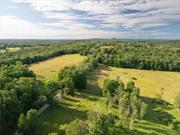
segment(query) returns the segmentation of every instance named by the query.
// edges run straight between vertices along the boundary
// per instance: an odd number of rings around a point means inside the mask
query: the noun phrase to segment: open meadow
[[[180,135],[180,13],[180,0],[74,0],[0,0],[1,9],[0,12],[0,99],[0,135]]]
[[[154,99],[158,97],[158,95],[162,94],[162,99],[170,103],[173,103],[173,100],[177,93],[180,92],[180,74],[176,72],[153,71],[147,70],[142,70],[122,68],[111,67],[100,64],[98,68],[88,75],[88,84],[84,92],[76,92],[74,97],[69,96],[63,99],[57,95],[57,104],[51,106],[40,116],[41,126],[41,134],[46,134],[50,132],[56,132],[59,134],[65,134],[65,129],[73,120],[77,119],[86,120],[89,111],[99,111],[102,113],[107,114],[108,110],[106,109],[108,108],[104,102],[105,100],[100,89],[100,86],[103,79],[108,78],[114,79],[118,78],[126,84],[130,80],[135,82],[136,86],[140,88],[140,95],[143,96],[146,103],[151,104],[145,120],[139,121],[134,124],[134,128],[138,133],[143,135],[148,134],[158,135],[159,133],[165,135],[172,134],[176,135],[179,134],[179,126],[176,130],[170,129],[163,119],[167,117],[175,118],[180,122],[180,116],[175,109],[164,108],[166,114],[161,114],[157,111],[158,105],[153,103]],[[61,56],[45,61],[30,65],[30,69],[36,73],[38,79],[53,80],[57,79],[57,74],[59,70],[66,66],[76,65],[82,62],[86,58],[77,54],[67,55]],[[117,133],[125,133],[128,131],[118,131],[117,129]],[[113,108],[113,113],[116,114],[117,110]],[[152,115],[152,119],[148,119]]]
[[[61,98],[57,98],[57,104],[48,108],[46,112],[39,117],[42,123],[41,128],[41,133],[46,134],[49,132],[56,132],[59,134],[65,134],[65,130],[68,125],[74,120],[78,119],[85,120],[87,119],[87,115],[89,111],[99,111],[104,114],[108,114],[108,108],[106,104],[104,104],[105,99],[102,95],[102,91],[101,91],[99,86],[101,82],[104,78],[108,77],[116,79],[118,77],[125,83],[130,79],[136,82],[136,84],[140,89],[141,95],[143,96],[143,100],[149,105],[148,112],[145,116],[145,120],[140,120],[134,123],[134,128],[139,135],[178,135],[180,132],[180,128],[178,125],[175,129],[171,129],[165,119],[171,119],[175,118],[179,124],[180,120],[180,115],[177,110],[169,106],[169,107],[156,103],[153,97],[156,97],[156,94],[161,92],[163,87],[163,92],[164,94],[162,98],[167,101],[171,103],[175,95],[179,90],[179,84],[178,82],[180,78],[180,74],[172,72],[166,72],[152,71],[129,69],[116,68],[100,65],[96,70],[89,74],[88,79],[88,84],[86,89],[82,92],[77,92],[74,97],[69,96],[63,99]],[[127,134],[128,131],[120,130],[117,127],[116,131],[117,135],[122,134]],[[165,113],[161,114],[158,110],[159,107],[163,107]],[[112,111],[113,115],[118,113],[118,109],[113,109]],[[162,81],[158,81],[159,78]],[[155,91],[151,90],[155,88]]]
[[[10,47],[6,49],[11,52],[15,52],[21,50],[21,48],[19,47],[13,47],[15,48]]]
[[[140,88],[140,94],[141,96],[145,96],[153,98],[155,98],[162,93],[162,99],[163,99],[170,103],[173,103],[174,98],[180,90],[180,73],[176,72],[155,71],[145,70],[130,69],[124,68],[118,68],[105,66],[101,65],[97,70],[95,70],[91,77],[96,80],[100,81],[107,77],[114,79],[118,78],[124,82],[125,83],[126,83],[131,80],[135,82],[136,86]]]
[[[121,80],[125,83],[126,83],[130,80],[134,81],[136,85],[140,88],[140,92],[141,96],[147,96],[153,98],[157,98],[158,95],[162,93],[162,98],[167,101],[173,104],[173,100],[177,93],[180,92],[180,73],[176,72],[155,71],[145,70],[129,69],[123,68],[107,67],[109,66],[100,65],[98,69],[95,70],[89,78],[90,78],[98,82],[101,82],[105,77],[115,79],[117,78]],[[84,56],[80,56],[79,54],[70,54],[72,55],[67,55],[61,56],[45,61],[37,63],[31,65],[30,68],[36,74],[38,79],[44,79],[51,78],[57,75],[57,71],[66,66],[76,65],[82,62],[85,58]]]
[[[86,58],[83,56],[78,55],[80,54],[68,54],[70,55],[65,55],[57,57],[41,62],[40,62],[30,65],[30,70],[32,70],[36,75],[38,80],[39,79],[44,80],[44,79],[48,79],[56,77],[57,73],[57,71],[58,71],[64,67],[66,66],[70,66],[79,64]]]
[[[30,41],[27,43],[23,42],[12,46],[10,41],[8,48],[21,48],[21,51],[11,49],[12,51],[6,51],[0,55],[0,102],[1,100],[0,110],[2,110],[0,123],[4,123],[0,127],[2,131],[2,135],[10,135],[15,133],[21,133],[27,135],[180,135],[180,93],[180,70],[179,66],[180,54],[179,47],[174,40],[174,46],[170,47],[166,45],[159,46],[148,42],[135,42],[129,41],[122,44],[120,41],[106,41],[92,40],[92,42],[86,41],[48,41]],[[40,110],[47,106],[43,112]],[[4,45],[0,48],[4,49]]]
[[[87,120],[87,115],[89,111],[98,111],[104,114],[108,114],[108,106],[104,103],[105,99],[102,95],[102,91],[100,89],[99,84],[101,80],[107,77],[115,78],[119,76],[125,82],[133,77],[138,79],[134,80],[141,90],[141,94],[144,96],[143,100],[149,105],[147,113],[144,120],[140,120],[134,123],[134,130],[140,135],[178,135],[180,132],[180,128],[178,125],[175,129],[171,129],[166,121],[168,118],[171,122],[174,118],[180,122],[180,115],[177,110],[172,108],[171,106],[167,107],[161,104],[157,104],[154,98],[150,98],[157,94],[161,88],[164,83],[164,94],[163,98],[167,96],[168,97],[168,90],[165,90],[171,87],[165,83],[171,83],[174,81],[178,81],[179,77],[180,77],[178,73],[164,72],[159,72],[139,70],[129,69],[113,68],[100,65],[98,69],[88,75],[88,84],[86,89],[82,92],[77,92],[74,97],[70,96],[64,99],[58,98],[56,106],[51,106],[45,113],[40,116],[40,120],[42,124],[40,128],[41,128],[41,134],[46,134],[50,132],[56,132],[60,134],[64,135],[66,127],[73,121],[77,119]],[[123,134],[127,134],[128,131],[124,129],[124,130],[117,128],[113,131],[113,135],[119,135],[119,133]],[[161,79],[164,77],[169,77],[169,80],[164,78],[165,79],[163,83],[153,83],[153,79],[158,78],[156,77],[161,77]],[[145,89],[147,86],[153,88],[157,88],[154,94],[152,90],[150,95],[146,93],[147,89]],[[116,108],[111,111],[115,115],[119,112]],[[160,107],[164,108],[164,112],[162,113],[158,111],[159,106]],[[171,91],[180,85],[173,83],[177,86],[173,88],[172,87]],[[147,81],[150,83],[145,84],[143,83]],[[168,99],[167,100],[172,98],[170,94]],[[144,88],[140,88],[144,85]],[[175,89],[176,91],[177,93],[178,89]]]
[[[3,53],[7,51],[9,52],[13,52],[20,51],[22,49],[19,47],[11,47],[4,49],[0,49],[0,53]]]

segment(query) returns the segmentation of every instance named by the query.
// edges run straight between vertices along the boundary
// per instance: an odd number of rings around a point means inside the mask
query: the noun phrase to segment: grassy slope
[[[118,77],[125,83],[131,79],[136,78],[132,81],[135,81],[136,85],[140,88],[142,97],[144,101],[145,102],[149,105],[147,114],[145,116],[145,120],[138,121],[138,122],[134,124],[134,129],[138,131],[137,132],[138,134],[147,135],[176,135],[180,134],[180,126],[178,126],[178,124],[180,125],[180,113],[170,105],[167,108],[165,105],[161,104],[157,104],[157,103],[153,97],[156,97],[156,94],[160,92],[163,87],[163,92],[164,94],[162,98],[168,102],[172,103],[173,100],[175,96],[179,91],[180,93],[180,74],[178,73],[168,72],[152,71],[140,70],[132,69],[128,69],[109,67],[101,65],[98,69],[93,72],[91,76],[89,76],[90,79],[95,81],[100,84],[102,80],[106,77],[114,78],[115,79]],[[176,127],[174,128],[175,130],[171,129],[170,127],[173,120],[177,121]],[[159,111],[159,108],[162,108],[164,112],[163,113]],[[168,119],[172,122],[167,123],[166,119]]]
[[[103,98],[99,95],[101,95],[99,89],[94,89],[92,88],[97,87],[91,83],[90,81],[86,91],[79,93],[75,93],[77,94],[73,97],[68,97],[65,99],[59,99],[59,101],[55,106],[51,106],[45,113],[41,115],[40,119],[42,122],[43,123],[41,128],[42,132],[41,134],[46,134],[50,132],[56,132],[60,134],[64,134],[64,130],[65,126],[74,120],[79,118],[85,120],[87,115],[87,112],[94,110],[94,111],[99,110],[105,113],[106,111],[107,113],[106,108],[103,102]],[[59,98],[58,95],[57,98]]]
[[[7,48],[8,51],[13,52],[18,51],[22,48],[18,47],[13,47],[15,48]]]
[[[15,52],[21,50],[21,48],[17,47],[13,47],[15,48],[8,48],[1,50],[0,48],[0,53],[3,53],[7,51],[11,52]]]
[[[155,98],[157,94],[160,94],[162,90],[164,94],[163,94],[162,98],[167,101],[171,103],[173,103],[173,100],[174,98],[180,90],[180,73],[172,72],[153,71],[141,70],[131,69],[117,68],[111,67],[101,66],[93,73],[97,75],[93,77],[95,78],[94,79],[102,80],[103,78],[108,77],[115,79],[118,77],[125,83],[130,80],[133,80],[140,89],[141,90],[140,92],[142,96],[147,96],[153,98]]]
[[[58,104],[55,106],[51,106],[40,118],[42,122],[43,123],[41,128],[42,130],[42,134],[46,134],[50,132],[57,132],[63,135],[65,126],[77,118],[85,120],[87,115],[87,112],[93,110],[99,110],[103,113],[107,113],[107,109],[105,104],[103,102],[104,98],[101,96],[101,92],[98,86],[98,82],[104,77],[108,75],[107,73],[109,72],[111,77],[116,75],[111,74],[109,68],[105,67],[100,67],[100,68],[93,72],[89,77],[88,85],[87,90],[81,93],[77,93],[75,97],[69,97],[66,99],[60,99]],[[180,124],[180,114],[178,114],[177,110],[173,109],[172,110],[172,106],[165,107],[164,105],[155,103],[153,98],[149,98],[145,97],[142,99],[147,103],[149,104],[148,112],[145,116],[145,120],[138,121],[138,122],[134,124],[134,129],[137,131],[138,135],[176,135],[180,134],[180,128],[177,124]],[[177,119],[177,123],[175,128],[173,129],[170,128],[170,124],[173,122],[168,123],[167,124],[166,119],[170,119],[171,122],[173,119]],[[164,113],[162,113],[158,110],[158,106],[164,109]],[[123,131],[118,131],[120,129],[117,129],[117,134],[124,134]],[[127,72],[130,70],[126,69],[119,69]],[[133,77],[137,77],[137,81],[141,79],[137,75]],[[114,110],[113,113],[117,112],[117,110]],[[145,72],[147,71],[142,71]]]
[[[71,55],[66,55],[57,57],[46,61],[41,62],[34,64],[31,65],[30,68],[37,76],[38,79],[50,79],[56,77],[57,71],[58,71],[62,68],[66,66],[68,66],[78,64],[84,60],[86,58],[82,56],[81,56],[78,54],[69,54]]]

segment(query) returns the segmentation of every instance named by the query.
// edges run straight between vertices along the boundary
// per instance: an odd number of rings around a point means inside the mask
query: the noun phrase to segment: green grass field
[[[6,51],[11,52],[15,52],[21,50],[21,48],[19,47],[13,47],[15,48],[12,47],[10,48],[3,49],[1,50],[0,48],[0,53],[5,53]]]
[[[88,85],[86,89],[82,92],[77,92],[74,97],[69,96],[65,99],[61,99],[57,94],[57,105],[52,105],[40,116],[41,126],[41,134],[47,134],[51,132],[56,132],[60,134],[60,135],[64,135],[65,127],[71,122],[76,119],[86,120],[87,114],[90,111],[94,110],[94,111],[98,110],[104,113],[108,113],[107,107],[104,103],[104,98],[103,98],[100,90],[99,85],[104,78],[109,77],[114,79],[118,77],[125,83],[129,80],[133,80],[140,89],[141,95],[144,101],[149,105],[147,114],[145,115],[145,119],[134,123],[134,129],[137,131],[138,135],[180,135],[180,113],[170,105],[167,107],[161,104],[154,103],[154,97],[162,91],[164,94],[162,98],[166,101],[172,103],[175,96],[180,90],[180,73],[171,72],[149,71],[144,70],[126,69],[109,67],[101,65],[100,64],[99,68],[92,72],[88,77]],[[30,67],[37,75],[39,79],[55,79],[57,76],[57,71],[65,66],[67,66],[81,63],[85,58],[77,54],[72,55],[68,55],[62,56],[32,65]],[[176,120],[175,128],[170,128],[174,120]],[[159,110],[159,107],[163,108],[165,112],[161,113]],[[117,131],[117,135],[121,133],[122,134],[125,132]],[[111,111],[116,114],[117,110],[115,109]],[[170,119],[171,122],[167,123],[166,119]]]
[[[18,47],[13,47],[15,48],[10,47],[12,48],[7,48],[8,51],[13,52],[18,51],[22,48]]]
[[[49,79],[53,78],[52,79],[56,77],[58,71],[62,68],[66,66],[76,65],[82,62],[86,58],[83,56],[78,55],[80,54],[71,54],[69,55],[65,55],[61,56],[41,62],[34,64],[33,64],[29,67],[31,71],[32,69],[35,74],[36,74],[37,78],[37,79],[41,79],[41,80],[45,79]]]
[[[116,79],[117,77],[125,83],[127,83],[127,81],[132,80],[135,82],[136,86],[140,88],[140,92],[141,96],[145,96],[153,98],[156,98],[157,96],[158,93],[159,95],[162,91],[163,93],[163,94],[162,98],[167,101],[171,103],[173,103],[174,98],[179,91],[180,93],[180,73],[174,72],[169,72],[155,71],[141,70],[131,69],[119,68],[109,67],[101,65],[97,70],[95,70],[91,77],[92,79],[100,81],[106,77]]]
[[[93,111],[99,110],[102,112],[106,112],[106,107],[103,101],[103,99],[100,95],[100,91],[98,90],[92,89],[90,90],[88,89],[92,87],[90,86],[88,86],[87,90],[83,92],[79,93],[75,93],[77,94],[73,97],[69,96],[64,99],[62,99],[57,96],[58,100],[59,100],[57,104],[52,106],[40,116],[40,119],[42,123],[42,125],[41,129],[42,133],[40,134],[47,134],[50,132],[56,132],[61,135],[63,135],[65,127],[71,122],[76,119],[81,119],[85,120],[88,112],[95,110]]]
[[[178,78],[175,78],[174,75],[178,75],[175,77],[179,77],[179,74],[175,73],[165,72],[155,72],[151,71],[147,71],[128,69],[122,69],[112,68],[101,66],[89,75],[87,88],[84,92],[76,93],[75,97],[68,97],[65,99],[59,99],[57,105],[51,107],[43,114],[40,117],[42,124],[41,128],[42,134],[46,134],[50,132],[56,132],[62,135],[64,134],[65,127],[71,122],[76,119],[86,120],[86,118],[88,111],[97,110],[101,111],[103,113],[108,113],[107,106],[103,103],[104,99],[101,95],[101,92],[98,83],[105,77],[109,76],[113,78],[120,75],[121,75],[121,79],[124,78],[124,81],[130,79],[128,78],[137,77],[136,83],[139,84],[145,80],[149,81],[151,82],[153,78],[160,77],[165,80],[164,84],[169,83],[168,80],[171,82],[173,79],[178,82]],[[149,103],[148,111],[146,115],[144,120],[137,121],[134,125],[134,130],[140,135],[180,135],[180,113],[170,105],[168,107],[161,104],[157,104],[153,98],[151,98],[152,94],[142,98],[148,105]],[[171,128],[172,123],[176,119],[176,123],[174,128]],[[170,88],[166,84],[164,87],[164,92],[166,95],[166,88]],[[120,130],[119,132],[117,128],[117,135],[125,133]],[[159,111],[159,107],[164,109],[163,113]],[[116,114],[117,110],[115,108],[112,113]],[[159,88],[157,81],[156,86],[150,86]],[[144,91],[149,89],[143,89],[144,93],[147,93]],[[168,118],[170,122],[166,121]],[[145,85],[148,86],[149,82]],[[171,98],[169,95],[169,99]],[[125,75],[123,76],[121,74]],[[155,84],[150,84],[153,85]]]

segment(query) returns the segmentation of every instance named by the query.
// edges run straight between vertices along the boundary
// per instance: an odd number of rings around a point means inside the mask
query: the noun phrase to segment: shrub
[[[26,115],[26,116],[22,113],[19,118],[18,121],[18,127],[23,134],[28,135],[37,135],[38,133],[39,122],[38,119],[38,114],[37,110],[33,109],[32,109],[28,111]]]
[[[75,120],[69,124],[66,128],[66,133],[65,131],[66,135],[88,135],[88,125],[84,122],[81,120],[77,119]]]
[[[174,100],[174,104],[175,108],[178,108],[176,109],[180,110],[180,93],[178,93]]]

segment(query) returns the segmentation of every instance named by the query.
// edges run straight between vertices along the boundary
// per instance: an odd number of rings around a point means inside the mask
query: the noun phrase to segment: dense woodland
[[[94,56],[98,61],[100,63],[110,66],[120,67],[127,68],[143,69],[148,70],[172,71],[180,71],[180,49],[175,47],[161,46],[150,45],[152,44],[150,43],[137,42],[133,43],[127,43],[123,44],[123,43],[112,44],[112,46],[108,44],[106,45],[108,46],[98,46],[89,50],[82,52],[81,53],[81,54],[86,55],[90,54]]]
[[[112,40],[108,41],[104,40],[93,40],[71,41],[51,41],[47,40],[42,42],[38,40],[36,41],[31,41],[27,40],[23,41],[20,40],[19,42],[17,41],[12,44],[12,41],[1,41],[0,46],[1,49],[5,48],[5,46],[16,47],[20,47],[21,49],[15,52],[7,51],[5,53],[1,53],[0,58],[0,65],[7,64],[13,64],[17,61],[21,61],[24,64],[30,64],[41,61],[61,55],[66,54],[79,53],[83,55],[93,55],[98,61],[100,63],[111,66],[127,68],[143,69],[150,70],[173,71],[180,71],[180,45],[179,41],[155,41],[126,41]]]
[[[110,66],[141,69],[152,70],[175,71],[180,72],[180,41],[144,41],[112,40],[91,40],[69,41],[53,41],[49,40],[45,41],[37,40],[38,41],[24,40],[2,40],[0,43],[0,50],[6,50],[0,53],[0,122],[0,131],[2,135],[14,134],[8,129],[14,129],[18,128],[19,131],[26,135],[38,135],[38,114],[37,110],[43,105],[47,103],[54,104],[54,96],[58,93],[60,93],[62,98],[68,95],[74,96],[75,91],[82,92],[86,87],[88,74],[96,68],[99,63]],[[87,122],[80,120],[73,121],[67,128],[66,133],[68,135],[108,135],[115,134],[116,128],[124,128],[133,129],[133,122],[139,119],[142,119],[147,111],[148,104],[144,103],[139,94],[140,89],[135,86],[134,82],[131,81],[126,84],[117,79],[115,80],[105,79],[101,87],[105,102],[109,108],[109,114],[105,115],[98,112],[89,112],[87,118]],[[88,56],[87,60],[79,66],[66,67],[59,71],[58,76],[58,80],[45,82],[36,79],[36,75],[28,69],[28,64],[31,64],[61,55],[68,54],[72,54],[74,53],[79,53]],[[180,98],[179,94],[175,100],[175,107],[179,109],[180,107],[179,103]],[[17,51],[9,51],[5,49],[9,47],[18,47],[21,49]],[[110,112],[114,108],[118,109],[118,114],[115,116]]]
[[[37,111],[32,109],[38,109],[46,103],[53,103],[53,98],[59,90],[63,98],[67,94],[73,95],[75,90],[82,90],[86,86],[87,78],[87,73],[94,69],[97,65],[96,61],[92,59],[88,59],[84,64],[84,68],[76,67],[68,67],[63,69],[59,72],[59,76],[57,81],[43,82],[36,80],[36,76],[33,72],[29,70],[27,65],[24,65],[20,62],[16,62],[16,64],[5,66],[5,65],[0,68],[0,100],[1,105],[0,107],[1,113],[0,126],[1,124],[0,130],[2,134],[8,134],[10,128],[11,130],[18,125],[20,131],[28,135],[37,134],[35,128],[39,125],[34,126],[34,120],[36,116],[32,116],[32,118],[26,118],[31,120],[25,120],[24,116],[27,112],[27,117],[30,117],[32,111],[33,115],[37,115]],[[19,123],[17,122],[19,117]]]

